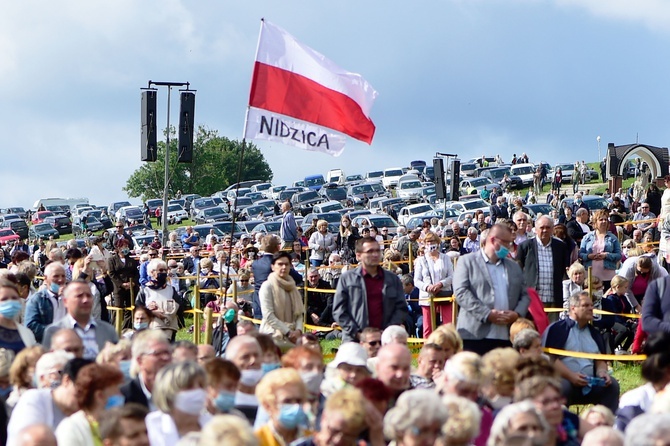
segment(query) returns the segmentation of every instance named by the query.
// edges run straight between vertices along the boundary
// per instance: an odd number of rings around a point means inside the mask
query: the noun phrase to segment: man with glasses
[[[650,211],[650,205],[646,202],[641,204],[639,210],[635,215],[633,219],[635,221],[650,221],[648,222],[638,223],[636,228],[645,233],[656,226],[656,215]]]
[[[603,404],[613,412],[617,411],[619,400],[619,383],[609,375],[607,361],[567,356],[552,356],[555,370],[561,375],[562,393],[567,399],[567,405],[580,404]],[[569,318],[555,322],[548,327],[543,336],[543,347],[552,348],[588,354],[606,354],[606,348],[605,343],[598,329],[591,324],[593,320],[593,303],[587,291],[581,291],[570,296],[569,303],[570,309]]]
[[[151,396],[156,376],[162,368],[171,363],[172,355],[171,347],[165,334],[159,330],[145,330],[136,335],[133,340],[132,349],[132,356],[133,362],[137,364],[139,371],[137,377],[120,387],[121,394],[125,397],[125,403],[137,403],[154,411],[156,407],[151,400]]]
[[[527,227],[529,219],[528,215],[522,211],[518,211],[513,215],[513,220],[517,227],[516,237],[514,241],[516,245],[519,245],[528,239],[527,231]]]
[[[369,237],[364,237],[356,241],[356,256],[359,263],[359,267],[344,272],[339,280],[333,302],[333,316],[336,322],[342,327],[343,335],[343,342],[360,340],[359,335],[365,327],[374,327],[382,330],[391,325],[403,325],[408,313],[402,284],[397,275],[382,269],[380,264],[381,256],[381,247],[377,241]]]
[[[512,346],[509,340],[509,325],[517,319],[526,315],[530,301],[522,270],[516,262],[508,257],[514,239],[508,225],[496,224],[485,233],[484,246],[476,253],[460,257],[455,269],[453,283],[454,294],[459,306],[457,322],[457,330],[463,341],[463,349],[482,355],[495,348]]]
[[[118,240],[121,239],[125,239],[130,247],[134,245],[134,243],[131,236],[124,231],[125,225],[123,219],[118,219],[115,225],[116,231],[111,235],[110,242],[110,247],[115,247]]]

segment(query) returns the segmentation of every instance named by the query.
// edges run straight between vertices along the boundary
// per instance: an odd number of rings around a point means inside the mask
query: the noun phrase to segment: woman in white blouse
[[[308,243],[309,247],[312,251],[310,258],[310,263],[315,267],[319,267],[330,254],[330,253],[336,249],[336,239],[335,235],[328,233],[328,222],[324,220],[319,220],[317,223],[317,230],[311,236]]]
[[[423,320],[423,335],[426,340],[433,330],[430,314],[430,297],[450,297],[452,293],[453,267],[450,257],[446,254],[440,252],[440,239],[435,233],[429,232],[424,239],[424,255],[417,258],[415,262],[414,283],[420,289],[419,302],[422,308]],[[453,302],[436,302],[434,305],[436,313],[440,315],[443,324],[452,322]]]

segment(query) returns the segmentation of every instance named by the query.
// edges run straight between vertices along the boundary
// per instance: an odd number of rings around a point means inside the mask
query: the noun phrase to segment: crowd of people
[[[336,234],[330,233],[327,222],[318,221],[303,234],[288,202],[281,204],[282,220],[280,235],[202,237],[189,226],[183,235],[171,234],[167,246],[154,245],[137,257],[123,221],[117,221],[115,231],[94,239],[84,250],[72,243],[63,249],[51,243],[15,244],[0,277],[0,439],[8,445],[360,445],[656,445],[670,440],[670,324],[670,289],[665,238],[670,235],[670,176],[663,194],[654,186],[639,198],[621,191],[609,197],[608,209],[589,209],[577,192],[571,205],[560,207],[560,189],[547,197],[555,211],[531,218],[522,199],[492,194],[490,214],[476,213],[460,222],[433,218],[414,230],[398,227],[397,233],[343,216]],[[185,311],[195,305],[215,310],[212,342],[197,345],[176,336],[186,325]],[[621,395],[620,384],[613,375],[614,357],[624,360],[629,353],[644,353],[639,386]],[[588,405],[577,414],[574,405]],[[195,284],[202,293],[189,293]]]

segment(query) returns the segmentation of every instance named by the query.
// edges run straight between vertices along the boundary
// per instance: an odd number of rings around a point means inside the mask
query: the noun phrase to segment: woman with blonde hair
[[[586,276],[586,271],[583,265],[579,262],[575,262],[570,265],[567,274],[569,278],[563,281],[563,307],[566,311],[569,307],[569,299],[571,295],[582,290],[588,286],[585,284]]]
[[[40,345],[36,345],[24,349],[16,355],[9,369],[9,381],[12,387],[12,391],[7,398],[6,402],[9,408],[13,408],[16,404],[21,396],[29,389],[35,388],[35,383],[32,378],[35,374],[35,368],[38,360],[45,352],[44,348]]]
[[[445,395],[442,399],[443,404],[447,410],[447,419],[442,428],[442,433],[444,437],[443,444],[446,446],[467,446],[471,445],[473,440],[479,435],[482,415],[477,404],[468,399],[452,395]]]
[[[388,411],[384,417],[384,433],[387,439],[392,440],[392,444],[399,446],[408,446],[418,444],[428,444],[433,445],[442,435],[442,426],[447,420],[448,415],[447,410],[440,400],[440,398],[434,391],[426,389],[416,389],[402,392],[394,407]]]
[[[621,247],[618,238],[609,231],[609,218],[606,210],[599,210],[594,213],[594,223],[595,230],[588,233],[582,238],[579,254],[585,268],[592,267],[592,273],[602,279],[605,288],[609,288],[610,281],[616,273],[617,264],[621,261]]]
[[[425,254],[415,260],[414,281],[420,291],[419,298],[419,304],[422,308],[423,320],[423,337],[428,338],[433,330],[431,319],[431,307],[430,303],[433,298],[446,298],[452,295],[453,268],[451,259],[445,254],[440,252],[440,238],[433,232],[428,232],[424,238],[424,246]],[[435,302],[434,307],[439,314],[442,324],[452,322],[453,302]]]
[[[516,369],[515,368],[521,354],[509,346],[508,348],[498,348],[490,351],[482,357],[483,373],[483,378],[482,393],[490,407],[495,410],[499,410],[513,402]]]
[[[308,426],[308,419],[304,409],[308,394],[307,389],[297,370],[290,368],[280,368],[266,374],[256,387],[255,393],[260,405],[270,415],[270,420],[256,431],[255,434],[260,446],[274,446],[291,444],[297,440],[308,436],[309,432],[305,430]]]
[[[489,438],[487,442],[487,446],[503,446],[508,444],[508,441],[518,435],[522,435],[526,438],[531,438],[532,444],[548,444],[548,438],[550,427],[542,414],[531,401],[521,401],[507,406],[500,411],[496,417],[492,426]]]
[[[328,222],[325,220],[319,220],[316,225],[317,229],[310,237],[309,240],[308,245],[312,252],[309,258],[310,262],[313,267],[318,267],[322,265],[324,261],[329,255],[333,251],[337,249],[336,237],[328,232]]]
[[[446,355],[446,360],[448,360],[454,355],[463,350],[463,342],[453,324],[445,324],[438,327],[434,330],[425,342],[440,345],[443,349]]]
[[[234,415],[216,415],[208,422],[202,430],[199,439],[198,446],[216,446],[228,444],[238,446],[257,446],[258,442],[253,433],[252,427],[247,420]]]

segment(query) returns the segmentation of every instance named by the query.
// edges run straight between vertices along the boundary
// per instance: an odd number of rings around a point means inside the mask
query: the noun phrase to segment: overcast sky
[[[341,167],[347,175],[407,164],[414,159],[430,160],[436,152],[458,153],[461,158],[499,154],[508,161],[514,153],[528,152],[531,161],[565,162],[598,160],[597,135],[604,157],[608,141],[618,145],[636,142],[665,147],[669,142],[669,94],[670,2],[663,0],[446,0],[430,2],[340,0],[336,2],[255,0],[247,2],[196,0],[24,1],[4,3],[0,23],[0,141],[3,158],[0,175],[4,189],[0,206],[31,206],[36,199],[48,197],[87,197],[96,205],[126,198],[122,188],[130,174],[140,166],[140,89],[150,81],[189,81],[197,92],[195,121],[233,139],[241,139],[261,18],[266,18],[346,69],[362,74],[380,93],[370,115],[378,128],[371,146],[349,139],[343,155],[336,158],[274,143],[258,142],[273,171],[275,184],[286,184],[307,175]],[[159,91],[159,127],[165,127],[166,92]],[[177,120],[178,96],[173,92],[172,124]]]

